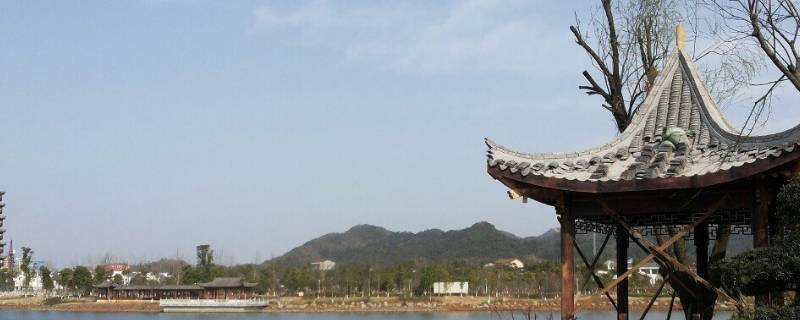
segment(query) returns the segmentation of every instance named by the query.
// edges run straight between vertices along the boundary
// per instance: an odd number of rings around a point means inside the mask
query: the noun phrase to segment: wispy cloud
[[[302,43],[330,48],[340,52],[347,59],[358,61],[371,61],[400,72],[432,74],[442,74],[458,72],[507,72],[528,74],[535,72],[549,59],[558,58],[553,52],[578,51],[573,48],[566,49],[570,42],[564,33],[552,33],[537,7],[542,4],[535,1],[470,0],[443,5],[439,2],[424,2],[415,6],[408,3],[396,4],[374,4],[362,7],[349,7],[346,2],[311,1],[291,8],[263,6],[254,9],[255,25],[258,30],[265,32],[290,32],[298,34],[293,39]]]

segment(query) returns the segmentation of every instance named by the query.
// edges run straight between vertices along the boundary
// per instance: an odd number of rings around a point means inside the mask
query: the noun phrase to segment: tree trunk
[[[676,293],[681,302],[686,319],[691,319],[691,313],[701,313],[703,320],[709,320],[713,317],[716,300],[718,295],[715,291],[695,281],[692,276],[686,273],[676,270],[667,264],[659,263],[661,266],[660,273],[664,279],[668,273],[673,273],[668,282]],[[729,226],[720,226],[720,230],[709,260],[709,265],[725,257],[730,235]],[[673,247],[673,251],[677,260],[681,263],[686,263],[685,241],[677,241]],[[668,228],[670,235],[657,235],[656,239],[659,244],[662,244],[675,234],[674,228]]]

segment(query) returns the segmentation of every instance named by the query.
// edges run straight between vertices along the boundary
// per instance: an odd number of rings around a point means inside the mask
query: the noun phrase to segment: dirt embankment
[[[120,301],[110,302],[102,301],[98,302],[93,298],[72,298],[66,299],[56,298],[30,297],[5,297],[0,299],[0,310],[5,309],[18,309],[35,310],[58,311],[95,312],[160,312],[160,310],[158,302],[144,301]]]
[[[481,311],[485,312],[504,311],[557,311],[560,307],[560,299],[491,299],[484,297],[441,297],[404,300],[397,298],[373,298],[367,299],[337,299],[323,298],[317,299],[283,298],[279,300],[272,300],[268,311],[275,312],[339,312],[368,311],[392,312],[413,311]],[[608,311],[615,310],[605,297],[581,297],[577,299],[577,310]],[[630,310],[641,310],[645,309],[651,298],[645,297],[631,297],[629,302]],[[670,298],[664,297],[656,300],[650,310],[667,310],[670,306]],[[732,304],[718,303],[716,310],[725,311],[736,310]],[[673,308],[677,310],[681,307],[677,298]]]
[[[270,306],[263,311],[268,312],[449,312],[453,311],[464,312],[506,312],[513,311],[528,312],[557,311],[560,306],[558,299],[492,299],[484,297],[446,297],[403,299],[395,297],[367,298],[323,298],[315,299],[292,297],[284,297],[279,299],[270,299]],[[25,298],[0,298],[0,309],[17,309],[86,312],[160,312],[158,301],[96,301],[92,298],[62,300],[57,298],[46,299],[39,297],[29,297]],[[605,311],[614,309],[604,297],[582,297],[577,299],[577,310]],[[643,310],[649,302],[649,297],[630,297],[630,310]],[[670,298],[658,298],[651,310],[668,310],[670,303]],[[735,310],[732,304],[719,303],[716,309],[720,311]],[[680,304],[676,299],[674,309],[680,309]]]

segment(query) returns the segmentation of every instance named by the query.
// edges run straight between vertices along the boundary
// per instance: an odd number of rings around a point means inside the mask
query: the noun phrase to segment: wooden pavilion
[[[755,247],[769,246],[770,215],[774,215],[773,205],[778,187],[800,169],[798,145],[800,141],[800,126],[779,133],[761,136],[744,136],[725,119],[688,56],[678,47],[671,55],[626,130],[607,144],[580,152],[553,154],[540,154],[515,151],[488,140],[488,174],[509,188],[509,196],[528,198],[555,207],[561,227],[561,319],[575,319],[575,252],[592,271],[597,259],[590,263],[574,242],[576,232],[598,232],[616,236],[618,278],[607,285],[595,280],[615,307],[619,319],[628,319],[628,298],[627,277],[640,266],[652,261],[692,275],[694,280],[708,287],[709,240],[718,232],[753,234]],[[666,249],[691,232],[697,250],[696,270],[679,263]],[[631,240],[650,254],[627,271],[628,247]],[[666,226],[678,231],[669,240],[658,246],[646,237],[666,231]],[[762,304],[769,302],[769,296],[758,296],[756,302]],[[616,288],[616,302],[606,291]]]
[[[199,283],[198,286],[204,288],[202,298],[207,299],[245,299],[252,298],[254,294],[254,289],[257,284],[243,281],[241,278],[233,277],[225,277],[221,278],[215,278],[211,281],[206,283]]]
[[[161,285],[157,286],[149,285],[117,285],[108,280],[104,282],[94,286],[95,294],[99,299],[112,300],[149,300],[174,299],[235,300],[251,299],[255,297],[255,290],[256,283],[245,282],[241,278],[235,277],[225,277],[221,278],[214,278],[211,282],[185,285]]]

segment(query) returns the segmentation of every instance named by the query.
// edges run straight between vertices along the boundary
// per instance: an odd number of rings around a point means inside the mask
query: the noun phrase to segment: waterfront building
[[[245,282],[240,278],[229,278],[215,278],[210,282],[187,285],[159,285],[155,286],[147,285],[117,285],[110,281],[106,281],[100,284],[94,286],[95,295],[100,299],[113,300],[148,300],[171,299],[212,299],[217,300],[240,299],[249,299],[255,296],[254,290],[256,283]]]
[[[800,172],[800,125],[779,133],[760,136],[745,136],[725,119],[689,56],[681,49],[682,41],[670,55],[625,130],[606,144],[579,152],[561,153],[532,153],[514,150],[487,139],[488,152],[487,173],[509,189],[510,198],[532,199],[554,207],[561,227],[561,319],[574,319],[576,313],[575,254],[592,271],[597,259],[585,255],[575,241],[576,232],[593,232],[605,234],[606,238],[597,255],[601,255],[609,238],[616,237],[617,278],[607,283],[595,276],[589,276],[602,288],[597,294],[606,296],[617,311],[619,319],[629,319],[628,276],[653,260],[666,270],[692,276],[685,289],[698,296],[711,291],[727,302],[739,303],[708,283],[709,241],[719,234],[752,234],[755,248],[769,246],[771,217],[774,213],[778,188]],[[679,261],[667,250],[672,244],[685,238],[689,233],[693,234],[697,265],[692,269]],[[714,301],[696,300],[691,303],[703,303],[692,311],[691,317],[706,319],[713,313]],[[648,252],[646,257],[627,269],[628,247],[631,242]],[[770,293],[755,297],[756,304],[762,306],[770,303]],[[647,236],[664,235],[662,244],[656,244]],[[608,293],[616,290],[616,299]]]
[[[469,291],[469,282],[433,282],[433,295],[468,295]]]

